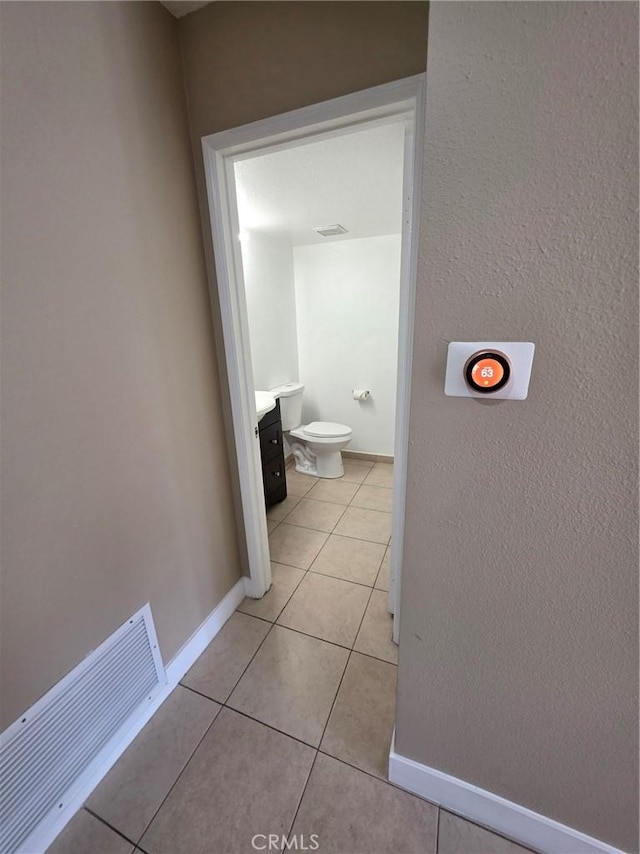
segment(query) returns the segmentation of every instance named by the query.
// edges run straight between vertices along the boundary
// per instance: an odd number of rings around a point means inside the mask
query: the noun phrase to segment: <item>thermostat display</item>
[[[469,386],[477,392],[485,394],[493,394],[509,382],[511,371],[509,362],[504,354],[490,351],[477,353],[470,358],[465,367],[465,378]]]
[[[444,394],[452,396],[522,400],[527,398],[535,345],[530,342],[450,342],[448,349]]]

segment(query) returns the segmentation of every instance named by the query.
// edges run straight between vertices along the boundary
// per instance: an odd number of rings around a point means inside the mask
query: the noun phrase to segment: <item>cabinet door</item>
[[[283,454],[283,442],[281,426],[281,422],[278,421],[260,431],[260,447],[263,464],[269,460]]]
[[[286,498],[286,484],[284,459],[282,455],[269,461],[263,463],[263,476],[265,500],[268,507]]]

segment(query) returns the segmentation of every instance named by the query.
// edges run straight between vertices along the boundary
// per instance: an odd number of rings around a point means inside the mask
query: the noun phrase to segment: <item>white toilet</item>
[[[352,429],[346,425],[330,422],[316,421],[301,427],[302,409],[302,400],[304,387],[303,383],[288,383],[270,390],[272,394],[279,399],[283,431],[286,435],[295,460],[295,468],[298,472],[323,478],[338,478],[344,474],[341,452],[351,441]]]

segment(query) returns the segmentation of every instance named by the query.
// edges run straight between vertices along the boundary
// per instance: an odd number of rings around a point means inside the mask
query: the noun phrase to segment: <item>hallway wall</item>
[[[637,371],[638,5],[630,3],[435,3],[431,4],[427,79],[425,160],[411,410],[396,743],[397,752],[516,802],[627,851],[638,851],[638,668]],[[532,340],[537,346],[528,400],[487,404],[443,396],[443,380],[449,340]]]
[[[209,134],[425,71],[428,3],[421,0],[364,0],[358,3],[327,0],[312,3],[299,1],[230,0],[223,3],[213,3],[178,20],[196,161],[201,162],[200,136]]]
[[[148,600],[152,605],[164,660],[169,660],[239,578],[239,562],[208,299],[175,21],[159,3],[35,3],[0,3],[2,50],[2,490],[1,701],[2,727],[7,726]]]

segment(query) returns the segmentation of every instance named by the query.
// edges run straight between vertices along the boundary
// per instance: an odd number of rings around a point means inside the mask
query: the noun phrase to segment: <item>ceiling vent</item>
[[[339,224],[335,224],[333,225],[323,226],[314,228],[313,231],[322,236],[327,237],[336,236],[347,233],[348,231],[345,227]]]

